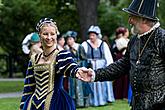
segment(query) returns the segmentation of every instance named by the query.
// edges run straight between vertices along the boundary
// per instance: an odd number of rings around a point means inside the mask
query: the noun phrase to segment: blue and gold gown
[[[42,53],[38,55],[33,56],[29,62],[29,63],[24,84],[23,96],[22,97],[20,107],[23,110],[76,110],[75,105],[73,100],[63,88],[63,75],[68,76],[75,77],[75,73],[76,73],[78,69],[78,65],[74,62],[69,51],[62,51],[58,52],[58,50],[53,53],[55,59],[50,62],[52,63],[37,64],[37,63],[40,58]]]

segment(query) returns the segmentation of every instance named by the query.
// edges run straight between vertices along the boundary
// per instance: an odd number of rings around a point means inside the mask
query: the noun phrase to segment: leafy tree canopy
[[[74,30],[80,32],[80,27],[79,22],[78,13],[75,7],[75,0],[2,0],[2,5],[0,5],[0,47],[7,53],[18,54],[22,52],[21,49],[21,43],[23,39],[27,34],[32,32],[35,31],[35,26],[39,19],[45,17],[50,17],[56,20],[57,24],[61,33],[64,33],[69,30]],[[122,12],[122,8],[126,7],[130,4],[131,0],[100,0],[100,2],[98,10],[98,24],[101,28],[103,34],[108,34],[106,35],[110,36],[114,33],[116,28],[119,26],[124,26],[129,27],[129,26],[128,22],[127,24],[128,16],[126,13]],[[165,0],[159,0],[160,4],[159,2],[160,7],[158,9],[158,17],[160,20],[162,28],[163,27],[165,27],[165,20],[164,18],[165,14],[163,8],[165,4]],[[72,3],[70,5],[66,5],[67,1],[68,2]]]
[[[53,0],[48,1],[50,0],[45,1],[41,0],[3,0],[3,5],[0,6],[0,47],[3,48],[6,53],[18,54],[22,52],[21,49],[21,45],[22,41],[26,35],[30,33],[35,31],[35,26],[39,20],[40,19],[44,17],[48,17],[52,18],[56,21],[60,31],[65,32],[69,29],[77,29],[78,25],[78,19],[76,10],[73,8],[68,8],[65,4],[62,8],[58,6],[60,5],[64,5],[60,2],[53,2]]]

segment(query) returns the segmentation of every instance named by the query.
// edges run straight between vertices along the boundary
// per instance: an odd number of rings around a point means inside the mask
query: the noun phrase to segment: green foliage
[[[21,43],[24,36],[28,33],[34,30],[36,15],[37,17],[36,3],[35,1],[31,1],[27,0],[26,1],[18,0],[9,0],[11,1],[6,0],[6,1],[4,0],[3,7],[2,5],[0,15],[1,15],[0,26],[0,38],[1,44],[0,46],[8,53],[18,54],[16,53],[20,51],[20,49]]]
[[[3,5],[0,5],[0,47],[7,53],[18,54],[22,52],[21,49],[21,43],[24,37],[29,33],[35,31],[35,26],[39,19],[45,17],[50,17],[56,20],[57,24],[61,33],[64,33],[68,30],[74,30],[79,32],[79,21],[77,11],[74,4],[67,6],[63,0],[31,0],[4,0],[2,1]],[[117,1],[113,0],[101,0],[98,10],[98,23],[100,26],[102,30],[103,34],[107,34],[111,36],[114,32],[117,27],[122,25],[127,27],[129,26],[127,22],[128,18],[127,14],[121,11],[123,7],[128,7],[129,3],[130,5],[131,0],[121,0]],[[163,6],[165,5],[165,1],[163,0],[159,0],[160,2],[160,7],[158,11],[158,16],[160,19],[161,23],[164,28],[165,24],[164,20],[165,13],[163,13]],[[71,1],[74,3],[74,0]]]
[[[59,29],[61,33],[65,33],[69,30],[79,31],[78,25],[79,27],[78,23],[79,24],[78,18],[78,14],[77,14],[76,10],[70,9],[64,9],[60,11],[59,11],[57,15],[56,16],[57,20],[56,20],[58,24]]]
[[[100,12],[99,19],[99,24],[102,30],[103,35],[104,34],[107,34],[108,36],[113,34],[114,30],[119,26],[122,25],[122,21],[121,16],[120,17],[117,11],[112,11],[115,10],[111,8],[111,10],[102,10],[104,11],[100,10],[103,12],[101,14]],[[103,8],[99,8],[101,9]]]
[[[7,1],[9,0],[4,0],[3,3],[3,4],[0,8],[0,44],[1,42],[0,47],[4,49],[8,54],[13,53],[11,54],[16,54],[16,55],[21,53],[21,43],[24,38],[27,34],[35,31],[35,27],[37,23],[39,20],[40,19],[44,17],[48,17],[52,18],[56,21],[58,26],[62,32],[66,32],[69,29],[77,29],[76,31],[78,31],[78,18],[75,8],[69,9],[71,8],[67,7],[64,5],[62,9],[57,5],[61,5],[56,3],[59,3],[54,1],[57,1],[55,0],[49,0],[45,1],[39,0],[13,0]]]
[[[158,18],[160,19],[161,27],[164,28],[165,28],[165,11],[164,13],[165,0],[159,0],[159,4],[158,13]]]
[[[110,4],[109,2],[108,4],[106,0],[104,2],[102,1],[99,6],[98,11],[99,15],[98,19],[99,17],[99,24],[102,30],[102,33],[108,35],[108,36],[112,36],[114,33],[117,27],[122,26],[128,27],[128,22],[127,24],[128,19],[128,15],[122,11],[122,8],[127,7],[128,7],[128,5],[130,1],[131,0],[121,0],[117,2],[113,3],[111,3],[115,1],[111,0],[110,0]]]
[[[5,55],[0,55],[0,66],[1,64],[0,71],[0,77],[2,77],[6,74],[7,70],[7,56]]]
[[[76,31],[79,31],[79,25],[78,15],[76,10],[74,4],[70,5],[71,6],[66,6],[64,2],[60,0],[44,0],[46,1],[40,0],[3,0],[3,5],[0,6],[0,39],[1,45],[0,45],[3,49],[9,53],[17,52],[19,53],[22,40],[23,40],[24,36],[33,31],[35,31],[35,26],[39,19],[43,17],[50,17],[55,19],[56,20],[61,32],[63,33],[70,29],[72,29]],[[127,20],[128,18],[126,13],[122,12],[122,8],[126,7],[130,4],[131,0],[119,0],[118,2],[114,0],[110,0],[108,3],[108,0],[101,0],[98,10],[98,19],[99,17],[98,23],[101,27],[103,31],[103,33],[107,33],[110,35],[114,32],[115,28],[121,25],[128,26]],[[159,0],[160,4],[160,7],[158,11],[158,15],[163,26],[165,25],[164,19],[165,13],[163,13],[163,6],[165,5],[165,1],[163,0]]]

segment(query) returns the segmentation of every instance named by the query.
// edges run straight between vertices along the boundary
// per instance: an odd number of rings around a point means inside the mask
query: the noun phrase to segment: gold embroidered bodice
[[[53,73],[54,69],[53,66],[54,62],[53,62],[49,64],[45,63],[46,64],[34,64],[34,75],[36,83],[36,87],[35,91],[33,95],[33,99],[32,103],[34,104],[37,109],[40,108],[45,101],[47,96],[50,92],[51,91],[53,90],[54,84],[54,73],[53,75],[54,71]]]

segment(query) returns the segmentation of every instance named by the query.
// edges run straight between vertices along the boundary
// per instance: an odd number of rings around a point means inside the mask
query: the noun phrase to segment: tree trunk
[[[80,19],[80,31],[81,37],[83,41],[87,39],[88,38],[87,35],[87,31],[91,24],[92,25],[97,25],[97,9],[99,2],[99,0],[77,0],[76,5]]]

